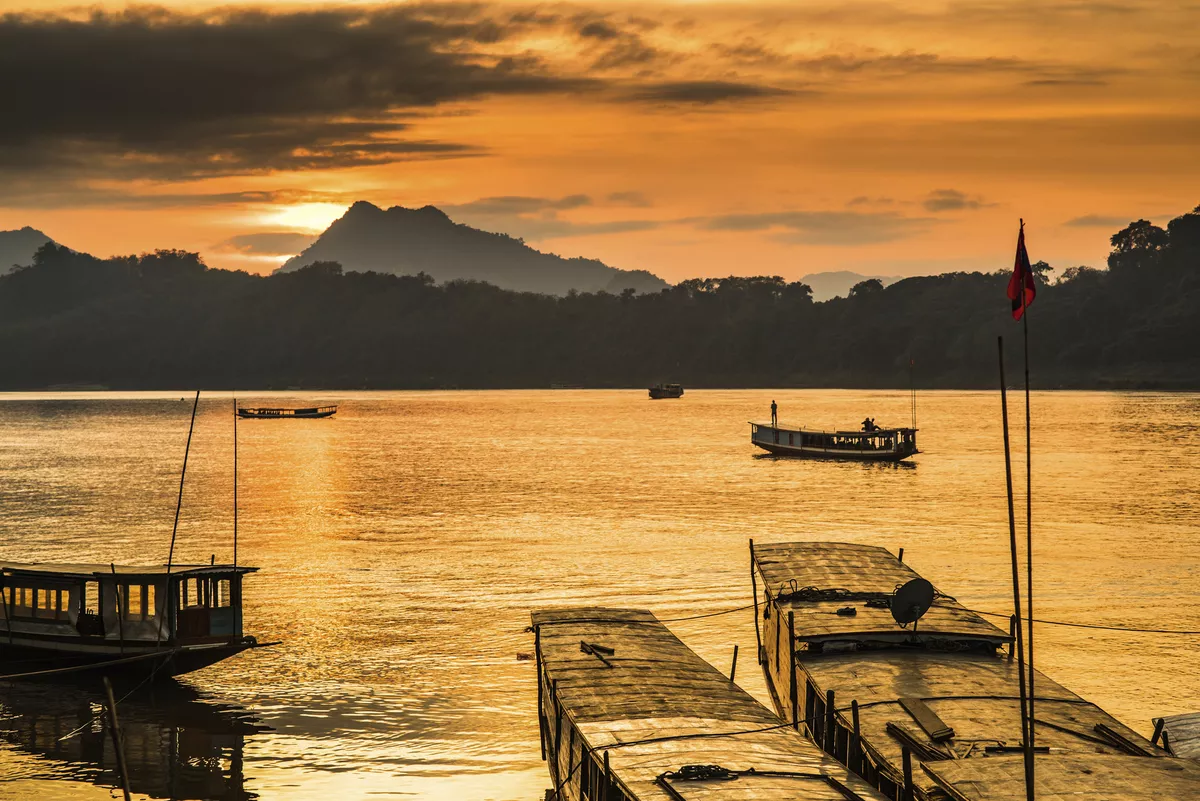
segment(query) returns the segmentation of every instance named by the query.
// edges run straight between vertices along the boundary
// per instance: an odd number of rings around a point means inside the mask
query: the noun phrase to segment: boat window
[[[214,606],[223,607],[228,607],[232,605],[230,579],[221,579],[216,582],[217,593]]]
[[[126,619],[131,620],[148,620],[154,618],[155,590],[155,585],[123,585],[120,590]]]
[[[89,614],[97,614],[99,607],[99,589],[98,582],[91,581],[85,582],[83,596],[82,611]]]

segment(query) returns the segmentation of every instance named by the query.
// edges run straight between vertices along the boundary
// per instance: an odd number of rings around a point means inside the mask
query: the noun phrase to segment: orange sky
[[[384,206],[437,204],[459,221],[520,236],[541,250],[599,258],[616,267],[648,269],[671,281],[700,275],[777,274],[791,278],[828,269],[898,275],[1009,267],[1019,217],[1025,217],[1031,256],[1057,266],[1103,265],[1108,236],[1128,220],[1143,216],[1161,223],[1200,204],[1200,7],[1174,1],[718,3],[452,4],[105,7],[103,12],[0,0],[0,8],[20,13],[0,21],[0,69],[31,75],[30,86],[0,90],[19,129],[0,134],[0,229],[33,225],[66,245],[103,255],[176,247],[199,251],[214,266],[270,271],[302,237],[246,238],[246,234],[315,233],[358,198]],[[31,60],[58,66],[29,72]]]

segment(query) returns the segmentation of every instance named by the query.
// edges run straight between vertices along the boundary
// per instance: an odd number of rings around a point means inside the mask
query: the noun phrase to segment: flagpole
[[[1024,357],[1026,457],[1027,557],[1028,666],[1028,720],[1029,729],[1028,748],[1030,753],[1028,770],[1031,796],[1034,777],[1034,752],[1036,719],[1034,709],[1035,700],[1034,679],[1034,631],[1032,549],[1031,440],[1030,384],[1029,373],[1029,357],[1027,293],[1023,284],[1021,288]],[[1033,282],[1033,276],[1031,271],[1028,279]],[[1023,218],[1020,226],[1023,234]]]
[[[1010,535],[1010,550],[1015,617],[1017,621],[1015,631],[1019,686],[1024,764],[1027,801],[1033,801],[1032,753],[1029,734],[1032,724],[1027,715],[1027,700],[1021,605],[1021,599],[1013,490],[1005,376],[1004,371],[1004,360],[1003,337],[999,336],[998,341],[1000,382],[1008,512]]]

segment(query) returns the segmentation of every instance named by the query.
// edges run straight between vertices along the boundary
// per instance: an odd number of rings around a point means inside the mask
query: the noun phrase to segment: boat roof
[[[1196,798],[1200,787],[1200,766],[1190,760],[1166,758],[1154,759],[1098,754],[1037,754],[1035,761],[1037,799],[1041,801],[1076,801],[1082,797],[1092,801],[1129,801],[1133,799],[1154,799],[1158,801],[1189,801]],[[956,801],[1023,801],[1027,798],[1022,755],[983,759],[925,762],[921,767]]]
[[[881,801],[883,797],[800,734],[688,648],[647,610],[587,607],[538,611],[531,615],[538,639],[539,665],[555,689],[566,717],[593,751],[607,752],[612,773],[632,798],[647,801],[700,798],[710,801],[753,798],[757,801],[844,801],[848,798]],[[688,765],[718,765],[729,770],[790,773],[790,777],[742,774],[737,780],[686,781],[665,776]],[[584,643],[613,649],[603,660],[580,649]],[[837,788],[838,784],[852,791],[849,797]]]
[[[794,612],[796,639],[805,643],[832,640],[885,641],[911,641],[913,632],[896,624],[889,608],[867,606],[860,598],[871,595],[883,598],[891,595],[897,587],[920,576],[885,548],[851,543],[804,542],[798,543],[754,544],[753,552],[754,562],[763,578],[768,592],[784,612]],[[922,639],[937,638],[986,640],[998,645],[1011,642],[1010,635],[949,596],[940,596],[920,621],[916,630]],[[811,601],[799,594],[789,598],[796,590],[845,590],[849,595],[841,599]],[[837,615],[836,610],[853,605],[857,611],[854,616]]]
[[[1174,756],[1196,759],[1200,759],[1200,712],[1193,712],[1154,719],[1156,726],[1161,720],[1167,747]]]
[[[6,576],[30,576],[34,575],[76,578],[111,577],[114,573],[120,577],[152,577],[165,576],[168,570],[166,565],[131,566],[94,563],[30,563],[0,562],[0,572]],[[231,573],[245,574],[258,571],[258,567],[224,564],[173,564],[170,569],[170,575],[177,576],[227,575]]]
[[[891,434],[902,432],[917,432],[919,428],[909,427],[899,427],[885,428],[881,427],[869,432],[858,430],[837,430],[831,431],[802,428],[788,428],[765,422],[748,421],[751,425],[769,429],[774,428],[782,432],[829,435],[836,436],[871,436]]]

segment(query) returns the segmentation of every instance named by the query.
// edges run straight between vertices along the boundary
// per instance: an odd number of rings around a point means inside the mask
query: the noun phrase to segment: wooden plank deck
[[[540,697],[539,722],[551,777],[562,801],[679,800],[736,801],[884,801],[881,796],[689,649],[648,611],[583,608],[533,612]],[[689,765],[718,765],[739,773],[735,780],[692,779],[670,775]],[[612,781],[604,799],[603,762],[606,754]],[[600,647],[604,660],[581,649],[581,642]]]
[[[994,795],[970,771],[934,773],[932,767],[1007,760],[1004,749],[1021,746],[1020,679],[1017,664],[997,649],[1008,635],[953,602],[946,602],[940,622],[926,625],[938,607],[920,622],[920,638],[897,625],[886,608],[877,610],[900,637],[881,633],[882,622],[863,625],[863,603],[857,617],[838,617],[830,607],[854,604],[804,600],[792,587],[841,588],[853,593],[885,593],[918,575],[883,548],[838,543],[795,543],[754,547],[755,563],[767,584],[768,607],[761,622],[765,661],[763,668],[779,714],[802,722],[815,742],[889,794],[903,782],[903,752],[906,746],[913,753],[913,787],[919,799],[944,798],[945,784],[960,776],[965,788],[957,798],[1008,798],[1006,786],[998,777]],[[1122,777],[1114,787],[1124,786],[1144,768],[1146,784],[1155,781],[1169,755],[1107,713],[1041,673],[1036,672],[1036,744],[1051,749],[1037,760],[1075,756],[1123,760]],[[1080,763],[1049,761],[1048,766],[1062,764],[1064,787]],[[852,748],[856,704],[861,747]],[[1187,772],[1192,792],[1200,800],[1200,784]],[[792,615],[795,643],[789,642],[788,612]],[[1086,798],[1094,783],[1077,786]],[[1047,774],[1050,785],[1060,780]]]
[[[910,634],[897,626],[889,609],[868,607],[863,600],[841,600],[819,601],[788,600],[787,595],[799,589],[844,590],[857,595],[889,596],[898,587],[919,576],[885,548],[845,543],[783,543],[754,546],[754,560],[770,597],[777,598],[783,613],[795,612],[797,637],[804,640],[859,639],[872,635],[882,639],[906,639]],[[918,630],[924,637],[934,635],[984,639],[1004,644],[1012,640],[1007,633],[950,598],[939,598],[919,623]],[[837,610],[847,606],[855,607],[855,616],[838,616]]]
[[[1200,759],[1200,712],[1194,712],[1155,719],[1156,726],[1162,720],[1165,747],[1175,756],[1193,759]]]
[[[1157,759],[1091,754],[1051,755],[1036,756],[1035,783],[1036,798],[1042,801],[1195,801],[1200,783],[1200,766],[1189,760],[1167,758]],[[926,763],[923,767],[955,801],[1024,801],[1026,795],[1022,756]]]

